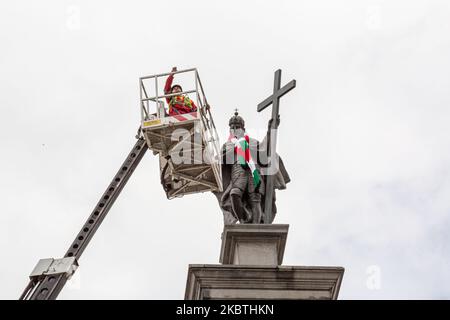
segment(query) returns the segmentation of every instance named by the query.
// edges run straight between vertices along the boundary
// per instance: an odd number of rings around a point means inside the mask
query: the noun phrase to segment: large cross
[[[275,165],[271,161],[275,159],[276,151],[276,145],[278,124],[279,112],[279,102],[280,98],[291,90],[296,87],[296,80],[292,80],[287,84],[281,88],[281,69],[278,69],[275,73],[273,94],[257,105],[257,111],[260,112],[272,104],[272,113],[269,130],[267,137],[267,154],[269,161],[269,166]],[[274,174],[268,174],[266,180],[266,186],[264,210],[264,223],[268,224],[272,222],[273,218],[272,208],[274,188]]]

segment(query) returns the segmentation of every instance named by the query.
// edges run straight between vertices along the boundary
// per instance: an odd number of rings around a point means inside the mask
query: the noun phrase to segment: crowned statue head
[[[230,134],[233,135],[238,138],[244,136],[245,132],[245,122],[243,118],[238,114],[238,110],[236,109],[234,114],[235,115],[230,118],[229,123],[230,130]]]

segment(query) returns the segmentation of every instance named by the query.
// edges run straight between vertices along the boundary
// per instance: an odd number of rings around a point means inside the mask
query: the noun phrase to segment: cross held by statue
[[[296,80],[292,80],[287,84],[281,88],[281,69],[278,69],[275,73],[273,94],[257,105],[257,111],[260,112],[265,109],[270,105],[272,105],[272,112],[270,122],[269,120],[270,125],[267,137],[267,159],[269,159],[269,166],[273,166],[276,153],[276,146],[279,112],[279,106],[280,98],[296,87]],[[264,209],[264,223],[272,223],[273,219],[272,206],[274,187],[274,173],[272,174],[267,174],[266,181],[266,193]]]

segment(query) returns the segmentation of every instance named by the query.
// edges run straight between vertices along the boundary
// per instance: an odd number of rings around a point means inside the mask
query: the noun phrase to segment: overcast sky
[[[339,298],[344,299],[450,298],[450,216],[450,106],[450,5],[448,1],[313,0],[301,1],[37,1],[0,1],[0,141],[2,145],[0,191],[0,298],[17,299],[27,282],[28,275],[40,258],[62,257],[135,142],[134,136],[140,123],[138,77],[171,70],[171,66],[198,68],[222,141],[226,138],[227,122],[237,106],[247,123],[247,130],[260,140],[270,112],[256,113],[256,105],[271,94],[274,70],[282,68],[282,84],[296,78],[297,88],[282,98],[278,149],[292,179],[287,189],[277,194],[278,214],[275,223],[290,223],[284,265],[342,266],[346,268]],[[80,261],[81,266],[72,282],[61,292],[60,299],[183,299],[189,264],[218,263],[223,217],[213,194],[198,194],[168,201],[160,185],[158,161],[150,152],[146,154]]]

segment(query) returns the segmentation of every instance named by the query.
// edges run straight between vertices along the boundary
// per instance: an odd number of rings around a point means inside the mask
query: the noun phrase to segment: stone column
[[[282,266],[283,259],[289,225],[275,224],[236,224],[234,225],[226,225],[222,234],[222,243],[220,257],[220,264],[197,264],[189,265],[185,299],[190,300],[215,299],[337,299],[345,268],[339,267],[297,266]]]

